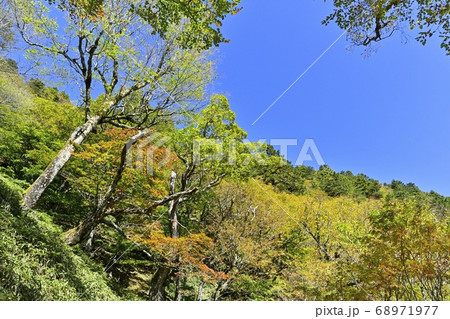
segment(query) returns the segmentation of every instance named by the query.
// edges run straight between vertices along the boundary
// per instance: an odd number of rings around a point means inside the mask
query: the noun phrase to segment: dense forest
[[[155,8],[148,9],[149,2],[126,0],[102,1],[0,1],[0,43],[2,55],[0,69],[0,300],[450,300],[449,225],[450,198],[434,192],[423,192],[414,184],[394,180],[385,185],[363,174],[336,172],[326,165],[319,168],[292,165],[271,145],[246,141],[247,134],[236,122],[236,117],[226,96],[211,93],[211,84],[216,77],[214,57],[209,49],[226,41],[219,28],[225,16],[239,12],[239,1],[195,1],[197,6],[166,6],[164,1],[154,1]],[[20,47],[29,64],[40,70],[38,75],[30,76],[5,52]],[[57,83],[74,84],[78,101],[72,100]]]

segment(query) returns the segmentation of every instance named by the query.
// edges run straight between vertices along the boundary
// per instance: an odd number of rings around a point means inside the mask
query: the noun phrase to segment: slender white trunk
[[[153,277],[150,284],[151,285],[150,294],[150,300],[156,301],[166,300],[165,289],[168,280],[173,270],[164,266],[160,266],[157,271]],[[169,201],[169,212],[171,228],[171,238],[179,238],[178,224],[177,207],[178,209],[179,198],[175,198]],[[177,175],[173,170],[171,173],[170,190],[169,195],[174,195],[176,192],[176,185]],[[180,282],[181,277],[177,276],[176,281],[176,285],[175,300],[181,299]]]
[[[27,191],[24,197],[22,205],[23,209],[31,209],[34,207],[41,196],[70,158],[71,157],[76,145],[80,145],[98,124],[101,118],[100,116],[95,116],[90,119],[84,124],[76,129],[64,146],[45,170],[31,186]]]
[[[198,301],[202,301],[203,299],[203,292],[204,282],[202,278],[198,288],[198,292],[196,300]]]
[[[178,210],[179,198],[175,198],[169,202],[169,213],[171,225],[171,237],[174,238],[179,238],[178,223],[178,217],[177,212]],[[171,173],[170,191],[170,195],[172,195],[176,193],[176,182],[177,176],[176,174],[173,170]]]

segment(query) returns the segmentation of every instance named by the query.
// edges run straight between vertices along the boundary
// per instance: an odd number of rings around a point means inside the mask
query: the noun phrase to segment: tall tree
[[[172,141],[172,149],[181,164],[171,172],[169,195],[168,210],[170,229],[170,236],[175,239],[179,238],[180,234],[179,228],[180,220],[179,212],[180,206],[191,201],[196,194],[205,192],[219,184],[224,177],[232,175],[237,166],[230,165],[230,159],[236,157],[239,150],[242,155],[243,140],[246,136],[246,132],[235,123],[235,113],[230,110],[228,101],[224,96],[216,95],[211,98],[210,104],[199,113],[193,116],[191,123],[181,130],[175,130]],[[164,291],[167,280],[172,271],[165,266],[161,266],[152,278],[150,296],[151,300],[161,300],[165,295]]]
[[[194,21],[190,33],[186,27],[183,8],[188,4],[180,4],[176,15],[171,24],[155,29],[155,22],[150,17],[148,2],[143,3],[137,0],[118,0],[102,1],[98,14],[86,14],[86,7],[83,2],[61,1],[55,6],[39,0],[28,1],[22,0],[10,0],[10,7],[14,13],[15,24],[22,39],[29,47],[29,54],[38,58],[41,64],[50,64],[53,73],[58,70],[78,85],[80,94],[80,105],[85,111],[85,122],[75,130],[65,145],[42,174],[26,192],[23,203],[24,208],[32,208],[37,202],[42,194],[69,159],[76,146],[81,144],[89,134],[97,129],[99,125],[111,125],[123,128],[145,129],[152,125],[163,115],[172,115],[178,112],[172,108],[179,103],[201,98],[204,87],[211,75],[211,63],[206,60],[206,56],[196,50],[209,47],[202,42],[197,41],[183,42],[183,38],[196,37],[203,31],[194,28]],[[213,7],[203,7],[203,12],[209,8],[212,16],[217,14],[216,19],[224,18],[226,7],[216,12]],[[53,18],[55,11],[64,16],[66,23]],[[162,11],[152,18],[157,22],[166,11]],[[210,45],[220,42],[221,38],[209,42],[204,39]],[[187,49],[179,49],[180,44]]]
[[[388,300],[448,300],[449,294],[448,288],[449,274],[449,228],[448,217],[438,221],[435,216],[427,206],[409,200],[387,202],[382,209],[371,214],[370,218],[372,229],[365,239],[367,243],[362,257],[359,262],[352,265],[363,287],[361,291],[365,299]]]
[[[202,218],[207,233],[216,243],[211,263],[216,270],[220,270],[228,275],[213,286],[214,290],[209,299],[220,300],[227,294],[229,299],[247,300],[250,295],[257,294],[265,283],[270,287],[283,267],[280,263],[283,253],[279,247],[283,225],[287,223],[287,217],[273,199],[276,193],[271,191],[271,187],[251,181],[245,183],[228,181],[220,185],[204,211]]]

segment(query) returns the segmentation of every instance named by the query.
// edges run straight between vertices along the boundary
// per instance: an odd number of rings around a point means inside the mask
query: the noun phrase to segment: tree
[[[7,5],[7,0],[0,0],[0,55],[2,51],[6,51],[11,43],[13,42],[14,38],[14,34],[12,29],[12,25],[11,14]]]
[[[420,28],[416,38],[419,42],[425,45],[430,37],[437,34],[442,40],[441,47],[450,55],[450,10],[449,1],[433,0],[428,1],[410,0],[378,0],[374,1],[358,0],[333,0],[335,8],[333,13],[328,16],[323,23],[327,24],[333,21],[342,29],[349,31],[350,37],[354,44],[366,46],[391,36],[397,31],[402,31],[404,24],[411,29]]]
[[[241,0],[192,0],[187,3],[180,0],[171,1],[157,0],[152,2],[146,1],[133,1],[130,9],[137,14],[147,23],[153,28],[154,32],[164,37],[172,26],[181,24],[183,26],[182,30],[177,37],[177,41],[185,48],[195,48],[203,50],[208,49],[213,46],[217,46],[223,42],[228,42],[221,32],[222,22],[228,14],[234,15],[242,9],[238,6]],[[72,14],[75,15],[81,10],[85,16],[96,18],[106,15],[104,9],[107,1],[103,0],[46,0],[50,3],[57,3]]]
[[[439,222],[427,206],[408,200],[403,202],[393,201],[388,203],[380,210],[371,215],[372,230],[366,237],[367,245],[360,264],[354,266],[363,286],[362,291],[365,299],[388,300],[447,300],[449,295],[448,287],[449,277],[449,237],[449,225],[446,217]]]
[[[354,178],[354,182],[355,192],[359,195],[361,195],[368,198],[380,198],[381,196],[379,192],[381,188],[381,186],[379,182],[375,180],[370,178],[363,174],[359,174]]]
[[[75,159],[68,167],[69,181],[86,200],[88,207],[92,207],[91,211],[77,226],[66,233],[67,242],[71,244],[84,243],[87,251],[91,250],[93,239],[99,225],[105,222],[107,218],[127,218],[131,216],[139,216],[148,223],[152,223],[152,216],[155,211],[167,211],[168,223],[167,237],[174,239],[168,243],[184,242],[180,228],[180,209],[189,204],[196,196],[200,196],[219,184],[222,178],[232,175],[239,168],[229,164],[230,157],[235,157],[240,164],[245,156],[243,149],[243,140],[245,133],[235,122],[235,114],[230,110],[228,100],[223,96],[212,96],[209,105],[200,112],[191,114],[190,123],[184,123],[185,128],[179,128],[168,119],[167,123],[159,123],[154,127],[162,133],[157,133],[147,130],[141,131],[116,128],[97,135],[92,144],[83,144],[83,151],[75,152]],[[185,269],[178,256],[174,259],[163,259],[159,261],[159,267],[153,276],[151,283],[150,298],[154,300],[164,299],[168,278],[174,274],[180,279]],[[159,150],[153,145],[146,146],[152,151],[152,157],[137,158],[136,168],[127,166],[127,158],[136,151],[131,146],[149,134],[159,134],[172,138],[163,149]],[[224,152],[216,153],[216,145],[206,145],[197,149],[195,143],[204,141],[222,144]],[[160,151],[163,159],[169,153],[170,161],[163,161],[161,168],[158,160]],[[140,171],[138,167],[147,167],[152,166],[150,171]],[[223,158],[211,158],[215,154],[224,155]],[[139,149],[148,154],[148,150]]]
[[[257,166],[252,175],[255,176],[262,177],[264,183],[273,185],[282,191],[298,194],[304,193],[306,189],[305,184],[305,178],[309,177],[305,170],[309,170],[307,167],[303,166],[294,167],[290,162],[286,161],[272,145],[264,144],[263,149],[268,158],[265,165]]]
[[[191,276],[200,277],[202,281],[213,282],[226,279],[228,276],[211,268],[207,265],[211,257],[211,252],[214,248],[214,244],[211,238],[202,233],[176,237],[170,236],[166,236],[160,224],[151,228],[151,231],[143,234],[137,232],[134,236],[137,242],[150,250],[158,266],[157,270],[153,276],[150,285],[151,286],[149,295],[151,300],[167,300],[165,288],[167,279],[173,271],[176,276],[176,289],[174,299],[178,301],[182,299],[180,283],[181,275],[185,278]]]
[[[77,226],[66,233],[66,241],[72,245],[87,241],[86,252],[90,251],[92,240],[98,226],[108,216],[128,215],[132,214],[151,215],[152,211],[159,206],[165,204],[167,200],[157,201],[166,194],[164,188],[158,186],[162,177],[159,171],[154,170],[154,174],[150,175],[136,167],[130,167],[127,162],[129,154],[133,152],[132,147],[142,138],[148,135],[149,131],[121,130],[116,128],[106,132],[91,144],[86,144],[83,151],[75,153],[76,161],[69,168],[69,181],[83,194],[88,206],[92,208],[88,216],[81,220]]]
[[[214,291],[209,298],[213,300],[229,299],[234,300],[262,299],[266,298],[273,299],[278,297],[271,295],[267,288],[272,286],[285,267],[283,260],[285,252],[283,248],[283,227],[289,218],[268,194],[277,197],[276,193],[271,186],[267,186],[258,181],[252,181],[244,182],[240,181],[232,182],[227,181],[220,185],[215,191],[214,197],[207,203],[201,218],[208,235],[216,242],[213,253],[211,263],[213,268],[229,276],[220,280],[214,285]]]
[[[402,182],[397,180],[393,180],[390,185],[390,186],[393,191],[392,195],[391,196],[395,198],[406,199],[423,199],[424,195],[414,183],[411,183],[405,184]]]
[[[0,169],[12,177],[31,182],[37,178],[48,163],[63,145],[64,141],[78,124],[82,117],[82,113],[75,106],[71,105],[63,98],[64,94],[53,88],[42,87],[42,92],[52,92],[42,99],[32,93],[28,83],[24,83],[18,74],[10,72],[0,72],[0,120],[2,124],[0,131]],[[12,71],[14,63],[9,62]]]
[[[238,152],[241,154],[234,165],[241,164],[243,155],[243,140],[246,136],[246,132],[235,123],[235,113],[230,110],[229,103],[225,96],[216,95],[211,97],[210,104],[200,112],[192,116],[191,123],[184,128],[173,131],[171,148],[178,159],[180,165],[172,170],[170,183],[168,209],[170,229],[170,236],[176,240],[180,235],[179,229],[180,219],[179,212],[180,206],[189,203],[196,194],[202,194],[219,184],[224,177],[231,176],[237,167],[230,164],[230,159],[236,157]],[[152,287],[150,296],[151,300],[161,300],[165,295],[164,291],[167,279],[172,272],[165,266],[161,266],[152,278]],[[218,151],[217,146],[222,150]]]
[[[347,197],[329,198],[318,192],[298,199],[299,213],[296,217],[308,238],[307,244],[310,248],[303,264],[303,269],[300,273],[304,279],[303,288],[307,296],[317,296],[321,299],[332,300],[340,299],[346,300],[339,287],[348,286],[360,288],[354,274],[345,267],[348,263],[358,262],[363,245],[361,239],[369,230],[368,217],[372,211],[378,207],[378,203],[373,201],[357,201]]]
[[[23,203],[24,208],[32,208],[45,190],[69,159],[76,146],[81,144],[90,133],[96,131],[99,126],[110,125],[123,128],[145,129],[153,125],[162,117],[172,115],[180,111],[173,107],[182,102],[186,102],[201,98],[203,89],[210,78],[211,63],[207,60],[205,55],[195,50],[178,50],[178,37],[186,32],[182,26],[169,25],[158,31],[143,17],[144,9],[135,7],[141,1],[133,0],[102,1],[101,6],[102,15],[86,15],[86,8],[81,5],[71,5],[71,1],[61,1],[56,8],[41,1],[11,0],[10,4],[13,10],[18,32],[24,43],[29,46],[29,54],[39,59],[40,63],[52,65],[52,72],[59,70],[79,85],[80,105],[85,113],[85,122],[75,130],[64,146],[41,175],[26,192]],[[60,10],[68,21],[68,26],[63,30],[56,20],[51,17],[52,10]],[[100,92],[95,99],[92,92]],[[194,41],[191,46],[197,48]],[[50,55],[51,59],[45,58]]]
[[[351,182],[348,177],[343,174],[334,172],[331,168],[325,165],[326,166],[321,166],[319,170],[316,175],[316,180],[320,188],[321,189],[326,192],[329,196],[334,197],[344,195],[350,195],[352,191],[352,187]]]

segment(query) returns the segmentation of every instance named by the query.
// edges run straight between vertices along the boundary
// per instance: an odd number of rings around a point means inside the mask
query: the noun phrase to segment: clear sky
[[[439,42],[431,42],[424,47],[413,39],[411,33],[407,39],[397,36],[380,43],[377,51],[367,58],[363,56],[363,49],[351,47],[350,43],[343,38],[281,99],[253,127],[252,124],[269,105],[328,47],[341,35],[342,31],[333,25],[323,26],[320,21],[332,10],[331,4],[318,0],[279,0],[243,0],[243,11],[225,21],[224,32],[231,42],[220,47],[218,54],[218,80],[214,89],[229,96],[233,110],[237,113],[238,122],[248,133],[251,140],[284,138],[299,139],[300,146],[290,148],[290,160],[294,162],[305,139],[313,138],[327,164],[336,171],[349,170],[355,173],[363,173],[384,182],[389,182],[393,179],[414,183],[426,191],[434,190],[450,197],[450,132],[449,128],[450,112],[450,59],[439,46]]]

